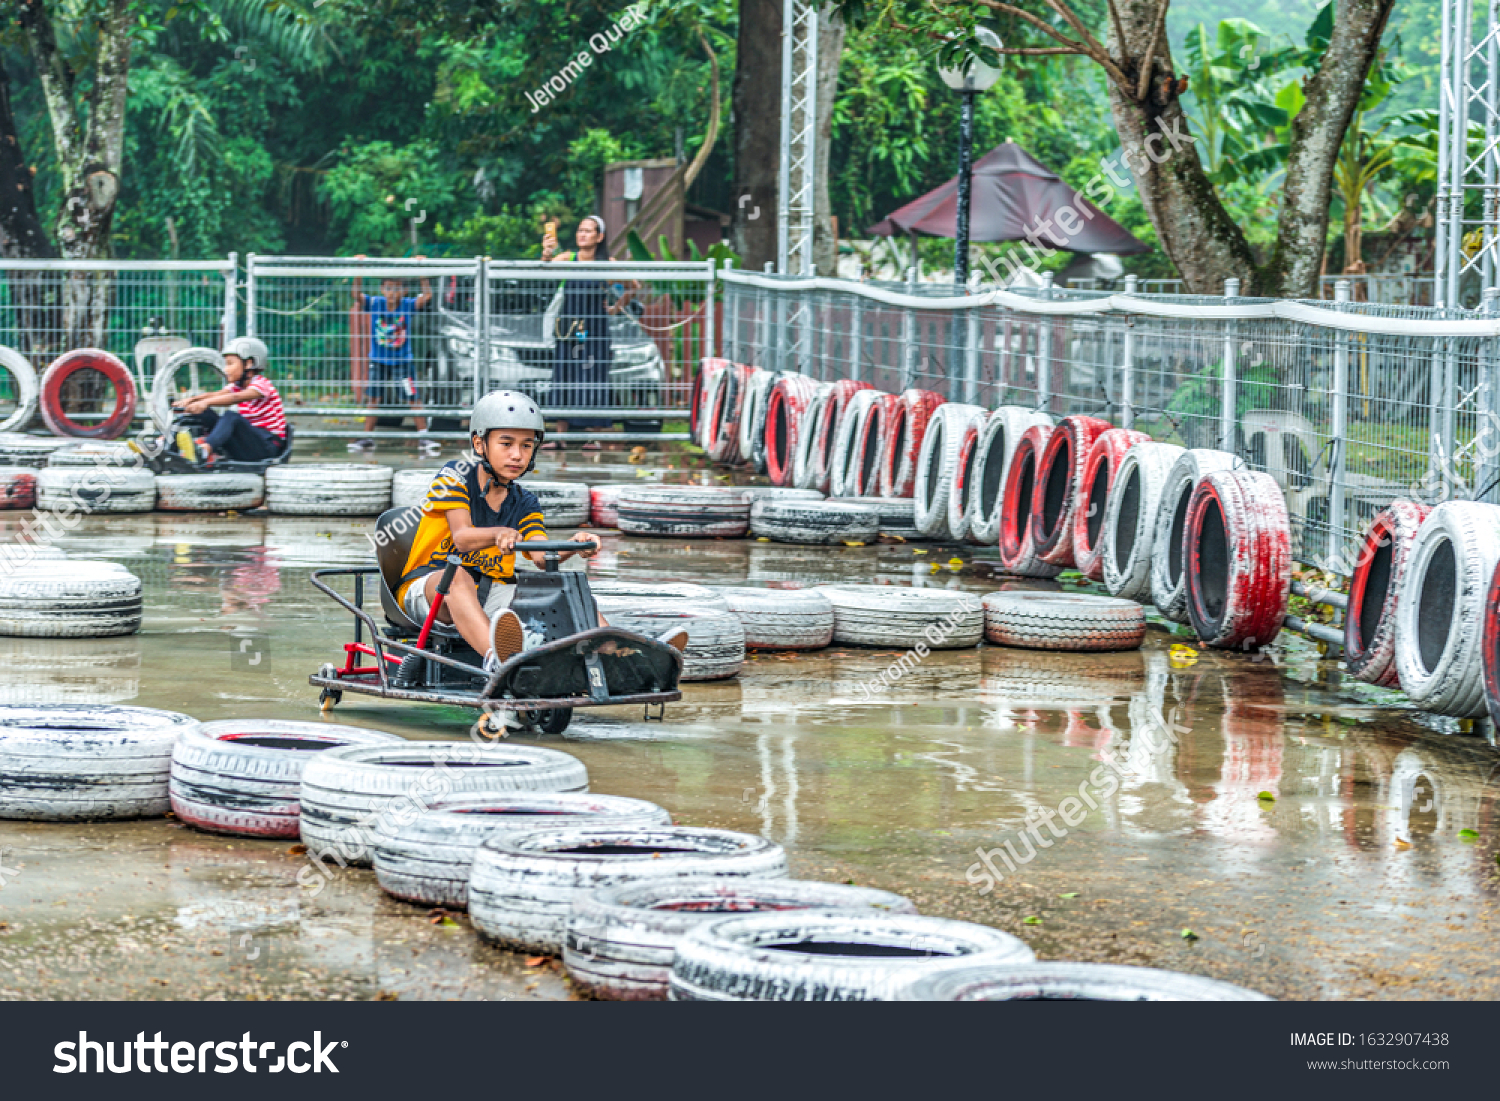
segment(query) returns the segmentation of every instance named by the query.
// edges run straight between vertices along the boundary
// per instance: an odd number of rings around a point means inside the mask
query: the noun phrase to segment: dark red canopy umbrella
[[[1131,254],[1150,251],[1150,247],[1134,237],[1016,144],[1006,141],[983,157],[973,167],[969,238],[975,242],[1023,240],[1035,228],[1034,241],[1053,248],[1083,253]],[[957,232],[957,176],[905,206],[865,232],[884,236],[906,233],[952,238]],[[1066,207],[1073,211],[1059,217]]]

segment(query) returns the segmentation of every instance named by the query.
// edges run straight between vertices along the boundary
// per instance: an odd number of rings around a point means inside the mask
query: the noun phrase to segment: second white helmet
[[[254,336],[239,336],[228,340],[222,349],[224,355],[235,355],[245,361],[253,361],[255,369],[263,372],[267,369],[268,349],[264,342]]]
[[[534,401],[525,394],[511,390],[499,390],[486,395],[476,403],[471,413],[470,424],[470,433],[483,436],[492,430],[504,428],[535,431],[538,435],[538,444],[545,432],[545,424],[540,410]]]

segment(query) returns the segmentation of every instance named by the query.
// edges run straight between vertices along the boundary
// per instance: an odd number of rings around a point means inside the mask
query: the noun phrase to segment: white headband
[[[601,237],[607,236],[607,229],[604,219],[600,216],[596,214],[587,216],[589,219],[595,221]]]

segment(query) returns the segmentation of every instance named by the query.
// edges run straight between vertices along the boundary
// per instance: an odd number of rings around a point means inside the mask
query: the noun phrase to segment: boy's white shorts
[[[425,592],[427,577],[416,579],[408,588],[403,603],[403,610],[410,619],[419,626],[424,623],[430,610],[430,603]],[[491,585],[484,609],[486,616],[491,618],[499,611],[510,606],[514,598],[517,585],[496,582]]]

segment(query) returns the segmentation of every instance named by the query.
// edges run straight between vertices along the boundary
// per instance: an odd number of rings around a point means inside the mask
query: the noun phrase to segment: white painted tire
[[[829,584],[817,587],[832,603],[835,619],[834,642],[883,648],[907,649],[922,643],[933,649],[957,649],[977,646],[984,632],[984,610],[979,600],[969,593],[893,586]]]
[[[854,496],[854,487],[858,480],[859,443],[863,436],[864,424],[873,408],[888,396],[884,392],[872,389],[858,391],[849,398],[834,430],[835,434],[829,492],[829,497]]]
[[[543,512],[544,524],[549,530],[579,527],[588,523],[592,505],[592,499],[589,487],[583,483],[525,480],[517,483],[537,496]]]
[[[1188,504],[1199,482],[1208,472],[1231,469],[1242,463],[1231,453],[1207,449],[1189,449],[1179,455],[1165,478],[1155,519],[1151,575],[1151,600],[1162,617],[1181,623],[1188,623],[1184,537]]]
[[[566,753],[538,747],[511,745],[482,746],[459,742],[415,741],[393,746],[348,746],[319,753],[305,768],[300,793],[300,834],[314,856],[326,856],[339,862],[364,866],[371,864],[374,846],[437,801],[459,793],[586,790],[588,779],[584,764]]]
[[[676,627],[686,628],[688,635],[681,678],[683,682],[727,679],[737,675],[743,667],[745,654],[745,631],[739,619],[731,612],[703,608],[695,603],[691,611],[667,604],[649,608],[638,606],[628,611],[616,610],[614,605],[600,602],[600,611],[610,625],[641,634],[654,639]]]
[[[257,507],[264,501],[264,478],[257,474],[225,472],[216,474],[162,475],[156,477],[157,502],[155,507],[161,511],[210,511],[243,510]]]
[[[947,501],[947,525],[953,539],[957,541],[978,542],[972,535],[972,523],[978,508],[978,497],[975,478],[979,444],[985,432],[990,414],[985,411],[981,416],[971,419],[964,432],[955,461],[954,470]]]
[[[35,418],[38,410],[39,388],[39,378],[34,366],[20,353],[6,346],[0,346],[0,368],[9,372],[14,378],[17,397],[16,407],[9,416],[0,421],[0,433],[22,432]]]
[[[662,606],[666,608],[728,610],[716,588],[681,582],[659,582],[653,584],[606,579],[590,578],[590,589],[597,602],[608,601],[612,607],[622,610],[638,607],[649,610]],[[661,602],[691,602],[679,605]]]
[[[819,382],[816,386],[798,431],[794,458],[792,488],[808,490],[816,488],[818,477],[817,459],[818,429],[825,407],[833,397],[833,383]]]
[[[0,707],[0,818],[45,821],[121,819],[164,815],[169,809],[168,782],[173,745],[182,732],[196,728],[197,720],[175,712],[124,706],[82,706],[62,704]]]
[[[991,643],[1018,648],[1079,652],[1131,650],[1141,646],[1146,627],[1144,608],[1136,602],[1091,594],[1013,591],[1003,591],[986,595],[982,601],[985,617],[985,636]]]
[[[221,353],[214,349],[203,347],[190,347],[174,353],[158,368],[153,378],[150,400],[152,420],[158,435],[168,435],[174,419],[173,402],[192,393],[210,393],[227,387],[229,382]],[[179,388],[177,384],[178,370],[193,368],[189,385]],[[195,374],[198,378],[198,386],[191,386],[191,379]]]
[[[299,837],[299,805],[302,774],[315,753],[343,746],[400,743],[401,737],[383,732],[334,724],[263,719],[214,721],[183,732],[171,752],[170,804],[177,819],[197,829],[234,836],[293,839]]]
[[[46,467],[79,467],[136,465],[141,459],[127,444],[117,441],[77,440],[57,449],[46,458]]]
[[[280,515],[348,516],[375,516],[390,507],[393,472],[391,467],[359,463],[327,463],[323,464],[290,464],[270,466],[265,473],[266,505],[270,513]]]
[[[433,469],[401,470],[393,472],[391,491],[391,508],[401,508],[424,504],[433,482],[439,476],[440,468]]]
[[[745,494],[726,488],[687,486],[649,486],[627,490],[618,497],[617,510],[620,531],[625,534],[684,538],[736,538],[745,536],[749,528],[750,500]]]
[[[898,992],[893,1000],[944,1002],[1019,1001],[1045,1001],[1052,1000],[1118,1002],[1272,1001],[1266,996],[1235,985],[1197,975],[1126,965],[1050,961],[1016,965],[980,965],[948,967],[916,980]]]
[[[582,793],[501,793],[458,797],[442,800],[375,846],[373,864],[379,886],[390,895],[420,905],[463,910],[468,906],[468,885],[475,853],[481,843],[499,833],[570,827],[627,830],[650,829],[672,825],[669,813],[655,804],[632,798]]]
[[[762,499],[753,504],[750,516],[750,532],[753,536],[767,538],[777,542],[804,544],[820,544],[869,543],[874,541],[879,533],[880,517],[875,509],[843,501],[812,500],[796,501]]]
[[[1148,441],[1135,444],[1126,454],[1116,475],[1115,487],[1107,499],[1102,556],[1104,585],[1112,596],[1143,602],[1152,600],[1151,573],[1156,550],[1155,537],[1162,496],[1169,472],[1184,450],[1179,446]]]
[[[569,913],[575,898],[598,889],[642,881],[693,876],[731,876],[747,878],[781,878],[787,874],[786,856],[780,845],[758,836],[724,830],[682,827],[662,827],[639,830],[560,828],[498,835],[482,843],[475,852],[469,887],[469,910],[472,924],[486,938],[508,948],[557,955],[562,953]]]
[[[69,445],[73,441],[67,437],[38,436],[15,432],[0,432],[0,465],[36,468],[44,467],[52,453]]]
[[[0,574],[0,636],[42,638],[92,638],[132,634],[140,629],[143,613],[141,580],[119,563],[88,560],[49,561],[40,559]]]
[[[745,632],[745,646],[751,649],[784,650],[807,650],[825,648],[832,642],[834,629],[834,609],[826,594],[814,589],[782,589],[733,587],[719,590],[730,610],[740,620]]]
[[[858,497],[839,497],[828,500],[874,508],[879,517],[878,530],[879,535],[908,542],[930,541],[930,537],[919,531],[915,525],[916,502],[912,498]]]
[[[1054,420],[1047,414],[1017,406],[1002,406],[993,412],[986,423],[978,444],[973,473],[975,503],[970,520],[970,533],[975,542],[988,545],[997,545],[1003,516],[1003,497],[1011,459],[1024,432],[1034,425],[1052,426]]]
[[[776,373],[760,368],[754,368],[745,384],[745,396],[739,424],[739,451],[742,458],[750,463],[757,473],[764,473],[765,465],[764,433],[767,400],[771,389],[778,377]]]
[[[45,467],[38,472],[36,483],[37,508],[50,511],[94,513],[152,512],[156,503],[156,476],[148,470],[122,467],[65,467]]]
[[[1407,568],[1405,590],[1397,606],[1395,659],[1401,687],[1417,707],[1451,716],[1474,718],[1486,713],[1483,671],[1483,645],[1485,602],[1500,556],[1500,506],[1466,501],[1447,501],[1434,508],[1419,528]]]
[[[612,529],[618,528],[618,500],[620,495],[629,490],[632,486],[608,484],[590,487],[590,506],[589,521],[591,526]]]
[[[733,490],[747,496],[752,504],[761,500],[790,501],[811,501],[826,500],[825,495],[816,489],[765,485],[763,486],[733,486]]]
[[[970,424],[987,415],[979,406],[950,402],[939,406],[933,414],[924,435],[917,469],[914,495],[916,527],[923,533],[939,541],[952,539],[953,535],[948,526],[948,497],[953,485],[958,454],[966,431]]]
[[[679,941],[670,978],[671,1001],[887,1001],[917,979],[960,962],[1006,966],[1033,962],[1034,954],[1021,939],[986,926],[932,917],[837,910],[812,910],[719,918],[699,926]]]
[[[717,877],[643,881],[576,896],[569,915],[562,958],[573,986],[595,997],[616,1000],[660,1000],[666,998],[676,946],[691,930],[727,915],[814,909],[867,912],[877,915],[917,913],[914,904],[902,896],[870,888],[805,880]]]

